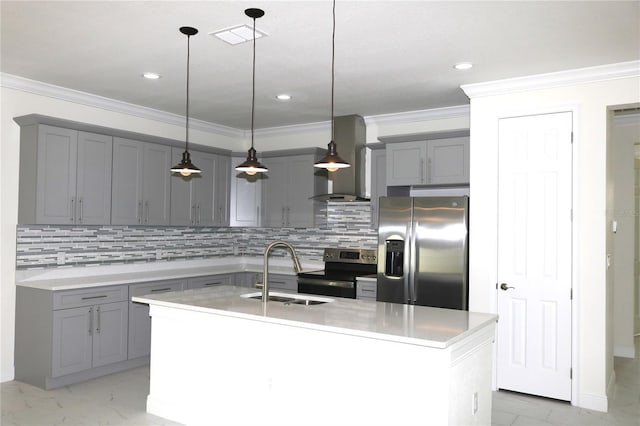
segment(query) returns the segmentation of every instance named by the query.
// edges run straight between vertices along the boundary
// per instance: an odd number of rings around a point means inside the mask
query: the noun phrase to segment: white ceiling
[[[191,117],[239,129],[250,128],[251,74],[251,42],[233,46],[207,35],[213,31],[252,21],[243,14],[246,7],[261,7],[266,13],[256,26],[270,35],[257,41],[256,128],[327,121],[330,117],[331,1],[49,1],[1,1],[1,6],[1,72],[182,115],[185,111],[186,37],[177,31],[180,26],[195,26],[201,32],[191,39]],[[337,1],[336,11],[335,115],[358,114],[368,116],[468,104],[460,85],[635,60],[640,60],[640,1],[498,1]],[[473,70],[459,72],[451,67],[462,60],[475,63]],[[154,82],[140,77],[144,71],[155,71],[163,76]],[[276,93],[290,93],[294,99],[287,103],[275,100]]]

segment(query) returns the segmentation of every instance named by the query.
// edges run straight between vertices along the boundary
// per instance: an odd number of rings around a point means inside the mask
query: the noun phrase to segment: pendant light
[[[244,172],[248,175],[254,175],[259,172],[262,173],[268,171],[267,167],[263,165],[258,161],[255,148],[254,150],[254,126],[255,104],[255,68],[256,58],[255,54],[256,50],[256,19],[264,16],[264,11],[257,8],[250,8],[245,10],[245,15],[253,19],[253,44],[252,95],[251,120],[251,147],[248,151],[246,160],[235,168],[236,171]]]
[[[327,169],[329,172],[333,172],[339,169],[351,167],[349,166],[351,165],[340,157],[337,152],[337,146],[334,140],[334,129],[335,125],[334,108],[334,91],[335,69],[335,0],[333,0],[332,17],[333,15],[332,44],[331,80],[331,140],[328,147],[326,156],[314,164],[314,167]]]
[[[172,173],[178,173],[183,176],[187,177],[193,174],[200,174],[201,170],[194,165],[191,161],[188,149],[189,135],[189,66],[190,44],[190,37],[198,33],[198,30],[192,27],[186,27],[186,26],[179,29],[181,33],[187,36],[187,62],[186,85],[186,115],[185,138],[185,150],[182,155],[182,159],[180,163],[170,169]]]

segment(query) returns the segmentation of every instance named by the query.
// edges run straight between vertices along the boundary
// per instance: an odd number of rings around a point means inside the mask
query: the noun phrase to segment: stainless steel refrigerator
[[[466,195],[458,197],[381,197],[379,204],[379,225],[377,291],[377,301],[420,305],[455,309],[468,310],[468,215],[469,199]]]

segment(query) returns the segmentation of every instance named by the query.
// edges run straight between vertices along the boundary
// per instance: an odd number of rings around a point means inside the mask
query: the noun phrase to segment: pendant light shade
[[[263,165],[258,161],[255,148],[254,150],[254,127],[255,105],[255,88],[256,38],[256,19],[264,16],[264,11],[256,8],[250,8],[245,10],[245,15],[253,19],[253,57],[252,80],[252,96],[251,119],[251,147],[248,151],[246,160],[235,168],[236,171],[244,172],[248,175],[254,175],[257,173],[263,173],[268,171],[267,167]]]
[[[191,161],[188,149],[189,135],[189,70],[190,48],[190,37],[198,33],[198,30],[192,27],[182,27],[178,30],[183,34],[187,36],[187,57],[186,90],[186,114],[185,137],[185,150],[182,155],[182,159],[180,163],[174,166],[170,169],[172,173],[178,173],[183,176],[187,177],[193,174],[200,174],[201,170],[194,165]]]
[[[333,0],[332,15],[333,19],[332,34],[332,48],[331,71],[331,140],[328,145],[327,154],[319,161],[314,164],[314,167],[319,168],[323,168],[330,172],[333,172],[339,169],[350,167],[350,164],[342,159],[337,152],[337,146],[334,140],[334,129],[335,125],[334,104],[335,56],[335,0]]]

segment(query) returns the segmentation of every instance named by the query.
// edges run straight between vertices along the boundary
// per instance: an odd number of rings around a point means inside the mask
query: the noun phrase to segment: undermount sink
[[[334,300],[330,298],[311,296],[307,295],[284,293],[274,292],[270,292],[269,297],[269,301],[280,302],[284,303],[285,305],[289,304],[308,305],[315,305],[333,302]],[[252,299],[261,300],[262,296],[261,292],[242,294],[240,297]]]

